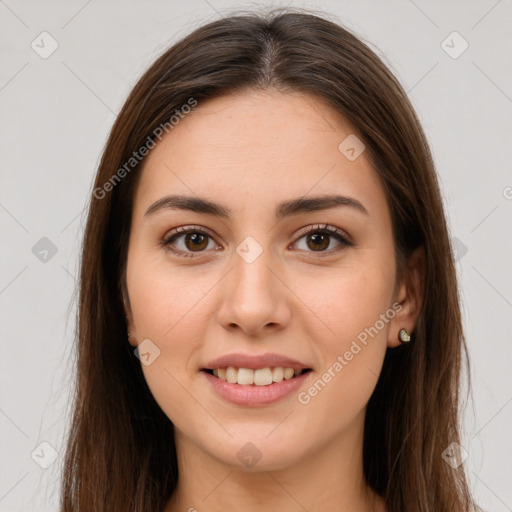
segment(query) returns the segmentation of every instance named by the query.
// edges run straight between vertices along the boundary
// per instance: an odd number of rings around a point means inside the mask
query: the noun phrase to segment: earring
[[[411,338],[407,330],[405,329],[401,329],[399,332],[398,336],[400,341],[403,343],[409,342]]]

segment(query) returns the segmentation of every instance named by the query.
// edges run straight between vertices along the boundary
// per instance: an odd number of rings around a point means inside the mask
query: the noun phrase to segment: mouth
[[[306,368],[296,369],[288,367],[267,367],[254,369],[248,368],[228,366],[229,367],[209,368],[203,368],[202,371],[222,381],[232,384],[237,384],[243,386],[249,386],[256,387],[267,386],[285,381],[293,380],[301,375],[312,371],[312,368]]]

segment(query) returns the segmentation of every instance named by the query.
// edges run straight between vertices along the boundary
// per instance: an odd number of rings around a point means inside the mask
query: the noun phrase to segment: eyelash
[[[345,247],[351,247],[355,244],[348,240],[341,230],[327,224],[317,225],[306,228],[299,231],[299,237],[297,241],[309,234],[314,233],[318,233],[328,235],[337,239],[341,243],[337,248],[325,251],[307,251],[305,252],[317,253],[321,257],[330,255],[334,252],[337,252]],[[201,234],[211,238],[213,241],[213,236],[202,228],[198,226],[189,226],[187,227],[181,227],[177,228],[171,232],[161,241],[161,245],[175,254],[181,257],[198,257],[199,254],[206,251],[197,251],[197,255],[192,252],[183,251],[173,248],[172,243],[181,236],[191,233]]]

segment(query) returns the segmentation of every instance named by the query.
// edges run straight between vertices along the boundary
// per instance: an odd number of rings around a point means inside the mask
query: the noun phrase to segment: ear
[[[394,302],[397,302],[402,306],[390,323],[390,328],[388,334],[388,347],[393,348],[402,344],[399,339],[398,334],[401,329],[406,329],[410,335],[413,332],[416,325],[419,314],[423,305],[426,269],[426,260],[424,247],[420,246],[414,250],[409,258],[405,272],[397,288]]]
[[[130,303],[126,283],[123,279],[122,286],[122,294],[123,306],[126,318],[127,330],[128,331],[126,335],[131,346],[135,348],[137,347],[137,337]]]

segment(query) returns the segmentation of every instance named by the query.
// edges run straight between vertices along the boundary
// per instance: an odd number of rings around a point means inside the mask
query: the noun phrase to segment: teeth
[[[283,373],[284,371],[282,367],[276,367],[272,369],[272,378],[273,382],[281,382],[283,379]]]
[[[220,379],[232,383],[236,383],[240,385],[247,385],[264,386],[279,382],[283,380],[288,380],[302,373],[302,370],[290,368],[276,367],[272,368],[268,367],[254,370],[247,368],[236,368],[231,366],[226,368],[213,369],[213,374]]]
[[[241,368],[238,370],[238,374],[237,383],[243,385],[252,385],[254,381],[255,373],[252,369]]]
[[[285,380],[289,380],[289,379],[293,378],[294,374],[294,369],[292,368],[285,368],[283,372],[283,376]]]
[[[254,384],[258,386],[264,386],[269,385],[273,383],[273,379],[272,372],[271,368],[261,368],[263,369],[258,369],[254,371]],[[243,369],[240,369],[239,371],[239,372]],[[247,370],[250,371],[252,370]]]
[[[228,367],[226,370],[226,379],[228,383],[237,383],[238,374],[238,370],[236,368],[232,367]]]

